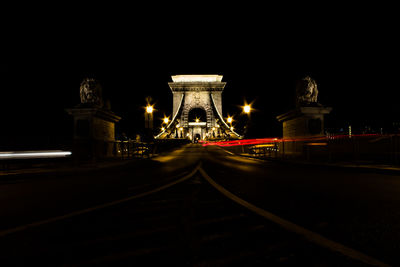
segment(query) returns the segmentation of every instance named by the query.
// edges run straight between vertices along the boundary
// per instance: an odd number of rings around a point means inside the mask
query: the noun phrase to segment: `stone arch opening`
[[[190,110],[188,116],[188,122],[196,122],[196,119],[199,119],[199,122],[207,122],[207,114],[205,110],[201,108],[194,108]]]

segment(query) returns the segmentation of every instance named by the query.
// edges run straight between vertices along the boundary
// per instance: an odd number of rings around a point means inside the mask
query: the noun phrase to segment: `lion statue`
[[[296,101],[298,106],[304,104],[302,105],[318,104],[318,92],[317,85],[315,81],[315,80],[308,76],[306,76],[306,77],[302,79],[297,83],[296,90]]]
[[[96,80],[92,78],[85,78],[82,82],[80,86],[80,95],[81,103],[84,104],[88,103],[89,104],[93,104],[98,106],[103,107],[102,90],[100,83]]]

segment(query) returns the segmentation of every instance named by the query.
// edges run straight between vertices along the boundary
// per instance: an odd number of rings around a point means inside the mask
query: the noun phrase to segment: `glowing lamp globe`
[[[153,107],[151,106],[147,106],[146,109],[147,114],[148,113],[152,113],[153,111]]]

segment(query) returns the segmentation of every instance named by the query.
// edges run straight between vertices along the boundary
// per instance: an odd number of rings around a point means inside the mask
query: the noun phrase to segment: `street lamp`
[[[152,105],[148,105],[146,106],[145,121],[145,128],[148,129],[153,129],[153,107]]]
[[[246,136],[247,134],[250,122],[250,114],[252,109],[251,107],[251,103],[249,104],[248,105],[245,101],[245,105],[243,107],[243,113],[247,114],[246,118],[244,118],[245,122],[245,124],[243,128],[244,129],[243,131],[243,135]]]
[[[243,111],[247,114],[249,114],[251,110],[251,106],[247,104],[243,107]]]
[[[233,120],[233,118],[232,117],[228,117],[227,120],[227,122],[231,124]]]
[[[153,112],[153,106],[149,105],[147,106],[146,107],[146,112],[150,114],[151,113]]]
[[[169,119],[168,117],[164,117],[163,121],[166,125],[167,123],[168,125]]]

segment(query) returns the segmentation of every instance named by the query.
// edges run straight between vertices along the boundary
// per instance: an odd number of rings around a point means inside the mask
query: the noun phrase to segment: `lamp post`
[[[146,105],[145,120],[145,128],[148,129],[152,130],[153,128],[153,106],[149,105],[147,107]]]
[[[252,109],[250,104],[245,103],[245,105],[243,107],[243,113],[245,113],[247,115],[245,119],[245,122],[243,134],[243,135],[247,136],[246,135],[248,131],[250,120],[250,114]]]
[[[251,110],[251,106],[247,104],[244,106],[243,105],[243,109],[244,113],[249,114],[250,114]]]
[[[232,127],[233,118],[229,116],[227,119],[227,121],[230,125]]]
[[[163,119],[163,123],[167,125],[169,122],[169,118],[168,117],[164,117]]]

